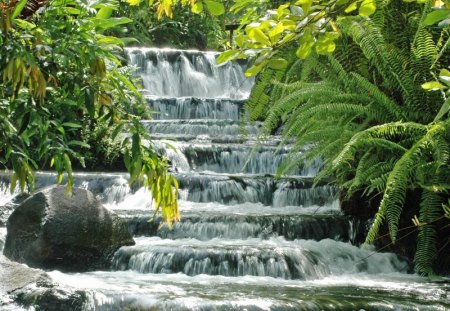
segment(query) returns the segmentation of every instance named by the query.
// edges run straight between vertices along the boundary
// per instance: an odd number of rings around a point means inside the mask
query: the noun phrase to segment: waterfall
[[[136,76],[142,81],[143,93],[154,115],[153,119],[141,121],[157,146],[168,157],[180,187],[179,207],[183,218],[170,229],[157,216],[150,222],[151,194],[143,188],[129,187],[126,173],[74,173],[75,186],[90,190],[107,207],[115,211],[127,224],[137,243],[117,250],[112,260],[111,270],[71,274],[54,271],[48,272],[54,280],[63,285],[86,291],[91,299],[85,310],[392,310],[450,310],[450,285],[428,282],[417,275],[407,274],[411,269],[410,262],[391,253],[377,253],[372,248],[360,247],[362,233],[369,224],[344,216],[339,209],[339,189],[327,183],[314,184],[314,178],[323,165],[320,159],[300,166],[292,175],[274,178],[279,166],[288,156],[292,146],[279,147],[280,138],[276,136],[258,138],[261,123],[245,124],[243,108],[254,81],[244,78],[245,63],[227,63],[221,66],[214,65],[218,53],[168,49],[130,48],[125,50],[130,64],[136,67]],[[0,173],[0,205],[11,199],[8,173]],[[36,172],[37,188],[55,183],[56,174]],[[0,250],[6,232],[0,228]],[[297,152],[305,152],[307,147]]]

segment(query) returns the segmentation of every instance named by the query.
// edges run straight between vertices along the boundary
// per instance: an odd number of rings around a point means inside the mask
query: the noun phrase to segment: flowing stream
[[[209,52],[132,48],[126,51],[131,64],[136,65],[144,86],[144,93],[150,106],[156,112],[154,120],[144,121],[145,126],[173,164],[180,186],[180,206],[182,221],[171,230],[165,227],[159,228],[159,219],[149,223],[149,193],[142,189],[129,189],[126,173],[75,173],[75,186],[91,190],[108,208],[112,209],[127,221],[130,231],[135,235],[136,245],[119,249],[113,259],[111,270],[71,274],[53,271],[48,274],[60,284],[89,291],[91,297],[87,310],[450,310],[450,283],[431,283],[411,273],[411,263],[393,254],[375,252],[371,249],[357,247],[359,236],[367,224],[342,216],[339,210],[338,189],[324,183],[312,189],[312,179],[320,168],[320,161],[301,168],[290,178],[274,179],[273,175],[290,148],[278,148],[279,137],[270,137],[261,142],[256,139],[259,124],[242,125],[243,106],[253,82],[244,77],[242,65],[229,63],[219,67],[213,65],[217,54]],[[55,181],[55,174],[39,172],[37,176],[38,189]],[[6,175],[0,175],[0,203],[11,199],[7,194],[8,183]],[[0,249],[6,232],[0,228]],[[165,148],[165,142],[170,142],[173,148]]]

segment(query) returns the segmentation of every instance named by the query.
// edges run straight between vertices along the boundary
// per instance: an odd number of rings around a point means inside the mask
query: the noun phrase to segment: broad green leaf
[[[296,56],[301,59],[305,59],[311,54],[314,43],[313,41],[312,41],[301,44],[300,46],[297,50],[296,52]]]
[[[294,21],[289,19],[283,19],[281,22],[285,30],[295,31],[294,30],[296,29],[297,25],[298,24]]]
[[[295,3],[296,5],[300,5],[305,13],[305,14],[309,14],[308,13],[312,5],[313,0],[300,0]]]
[[[268,64],[269,67],[276,70],[280,70],[286,68],[288,64],[287,60],[286,60],[282,58],[277,58],[275,59],[271,59]]]
[[[344,13],[349,13],[355,11],[357,8],[357,3],[356,1],[352,3],[344,10],[346,12]]]
[[[270,46],[271,44],[271,43],[267,35],[262,32],[259,28],[253,28],[249,30],[248,37],[252,40],[260,43],[266,45]]]
[[[243,34],[242,33],[240,34],[235,37],[235,41],[238,47],[243,47],[244,45],[245,39]]]
[[[312,29],[311,27],[307,29],[306,28],[305,32],[299,41],[299,47],[296,52],[296,56],[301,59],[306,59],[310,54],[314,45],[315,45],[314,38],[312,34]]]
[[[64,153],[64,166],[66,170],[69,175],[72,175],[72,168],[71,161],[67,153]]]
[[[376,0],[364,0],[361,4],[360,8],[359,9],[359,15],[362,16],[366,16],[366,17],[370,16],[374,14],[376,10]]]
[[[269,30],[269,37],[271,42],[277,42],[285,28],[282,23],[278,23],[270,32]]]
[[[298,6],[294,5],[291,5],[290,8],[292,14],[298,16],[303,17],[305,14],[302,8]]]
[[[95,26],[100,28],[102,29],[106,29],[114,27],[119,25],[126,24],[132,22],[132,20],[128,18],[124,17],[121,17],[117,18],[111,18],[105,19],[95,18],[92,20]]]
[[[284,5],[280,5],[277,10],[277,18],[280,19],[284,17],[290,13],[291,12],[287,9],[289,6],[289,4],[282,4]]]
[[[293,33],[289,33],[287,34],[283,37],[279,43],[281,45],[282,45],[294,39],[297,35],[298,34]]]
[[[216,61],[217,64],[221,64],[233,59],[239,54],[240,54],[240,51],[238,50],[229,50],[220,54]]]
[[[203,7],[203,2],[201,1],[197,1],[192,7],[192,12],[197,14],[203,12],[204,8]]]
[[[206,5],[210,13],[215,16],[221,15],[225,12],[225,8],[223,4],[220,2],[209,0],[204,0],[204,2]]]
[[[11,177],[10,186],[10,193],[12,194],[14,191],[16,187],[17,183],[18,177],[16,173],[13,173]]]
[[[432,82],[427,82],[421,85],[423,89],[432,91],[435,90],[444,89],[447,87],[439,82],[435,81],[430,81]]]
[[[450,13],[450,10],[446,9],[440,9],[438,10],[433,11],[429,13],[428,13],[424,20],[423,24],[426,26],[429,26],[434,24],[449,17]]]
[[[123,40],[116,37],[110,36],[103,36],[99,38],[97,42],[101,45],[114,45],[123,46],[124,44]]]
[[[96,15],[97,18],[99,18],[103,19],[111,17],[112,13],[114,9],[113,7],[102,7],[98,12]]]
[[[24,20],[20,19],[16,19],[14,22],[16,25],[25,30],[31,31],[30,30],[36,27],[36,25]]]
[[[24,8],[27,3],[28,0],[20,0],[17,4],[16,2],[16,6],[13,12],[12,17],[14,19],[18,17]]]
[[[249,77],[254,76],[256,76],[265,66],[268,62],[268,60],[265,60],[258,64],[256,64],[251,67],[245,72],[245,76]]]
[[[446,100],[443,104],[441,108],[435,118],[434,121],[435,122],[441,119],[446,113],[450,111],[450,97],[446,99]]]

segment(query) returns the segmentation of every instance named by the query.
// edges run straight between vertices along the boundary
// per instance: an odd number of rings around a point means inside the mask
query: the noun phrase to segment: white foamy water
[[[126,53],[129,59],[130,64],[138,66],[140,75],[143,82],[146,94],[164,97],[178,97],[189,96],[203,98],[223,98],[238,99],[247,98],[253,84],[253,80],[244,76],[244,68],[238,64],[232,63],[228,63],[218,67],[215,62],[218,53],[214,52],[185,51],[181,50],[146,48],[127,48]]]
[[[361,273],[350,275],[332,276],[319,280],[303,281],[251,276],[231,277],[200,275],[191,277],[181,274],[143,274],[131,271],[97,272],[78,274],[65,274],[55,271],[50,273],[51,277],[60,284],[77,288],[92,290],[92,306],[97,310],[110,310],[111,306],[139,306],[146,310],[273,310],[320,310],[335,306],[335,310],[430,310],[445,311],[450,307],[450,286],[431,283],[417,276],[395,273],[372,275]]]
[[[6,238],[7,233],[7,229],[4,227],[0,227],[0,254],[2,253]]]

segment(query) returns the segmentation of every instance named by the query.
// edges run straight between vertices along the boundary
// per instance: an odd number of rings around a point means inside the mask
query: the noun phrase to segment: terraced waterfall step
[[[173,173],[179,181],[179,208],[182,219],[170,229],[157,215],[152,221],[151,194],[143,188],[128,186],[128,175],[124,173],[98,172],[74,174],[75,186],[90,190],[108,208],[116,212],[127,224],[137,243],[135,246],[122,247],[115,253],[110,270],[75,273],[47,272],[56,283],[84,292],[90,300],[84,309],[102,311],[135,310],[143,311],[174,310],[253,310],[450,310],[450,283],[434,283],[412,274],[410,261],[390,253],[377,253],[371,248],[359,247],[370,223],[344,216],[340,210],[339,189],[325,181],[314,185],[314,178],[322,166],[320,159],[302,165],[290,176],[274,178],[278,168],[292,150],[290,145],[280,147],[280,136],[260,136],[261,123],[245,124],[244,106],[254,81],[244,78],[246,63],[227,63],[221,66],[214,65],[218,53],[197,51],[135,47],[125,49],[130,65],[137,67],[136,78],[142,80],[143,94],[154,113],[154,119],[142,121],[157,148],[169,159]],[[9,172],[0,172],[0,206],[9,201],[14,194],[9,193]],[[36,172],[37,189],[56,183],[56,173]],[[7,233],[0,228],[0,249]]]

